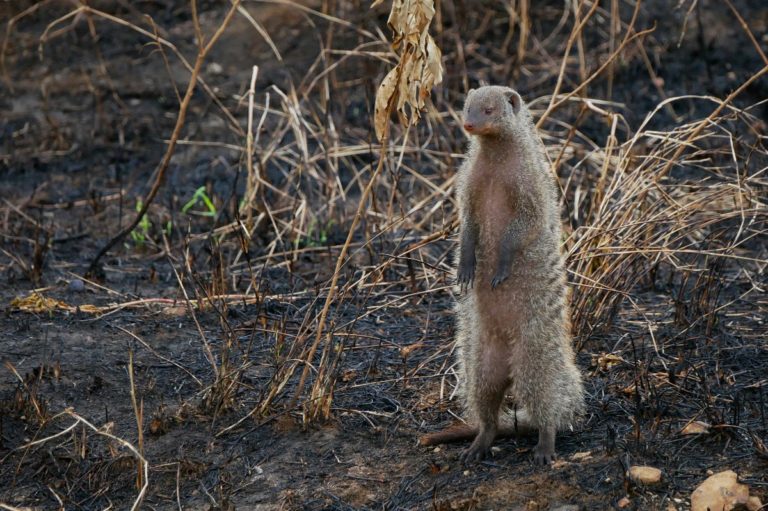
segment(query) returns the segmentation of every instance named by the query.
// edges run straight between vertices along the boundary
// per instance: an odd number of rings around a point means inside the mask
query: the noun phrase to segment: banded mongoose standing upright
[[[462,455],[462,461],[476,461],[486,457],[497,434],[509,434],[518,430],[537,429],[540,437],[533,454],[537,464],[549,463],[554,459],[556,431],[573,425],[584,410],[583,387],[571,344],[566,281],[561,247],[561,230],[556,185],[528,110],[518,93],[508,87],[488,86],[468,92],[463,113],[465,130],[472,135],[467,157],[459,171],[456,184],[460,223],[457,282],[464,292],[457,302],[457,349],[460,372],[460,394],[463,399],[468,426],[457,427],[422,437],[421,444],[428,445],[475,437],[473,443]],[[514,412],[503,405],[508,393],[522,410]]]

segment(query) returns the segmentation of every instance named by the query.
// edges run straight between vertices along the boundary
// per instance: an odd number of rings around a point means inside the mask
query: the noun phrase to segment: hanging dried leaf
[[[375,100],[375,113],[374,117],[375,131],[378,139],[382,140],[388,125],[389,119],[388,113],[390,101],[396,96],[397,76],[399,69],[396,67],[389,72],[382,81],[378,89]]]
[[[403,125],[415,124],[419,118],[433,87],[442,81],[441,52],[428,32],[428,28],[435,13],[433,0],[394,0],[388,21],[388,25],[393,33],[392,48],[399,53],[398,65],[386,75],[377,92],[375,106],[374,126],[378,140],[386,138],[390,113],[393,107]],[[379,5],[382,0],[375,0],[371,7]]]

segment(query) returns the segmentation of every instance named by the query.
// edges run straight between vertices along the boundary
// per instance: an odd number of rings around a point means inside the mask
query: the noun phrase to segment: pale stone
[[[728,470],[716,474],[709,477],[697,488],[693,492],[691,498],[691,511],[706,511],[710,510],[727,511],[731,511],[735,509],[739,506],[748,506],[750,500],[749,493],[749,489],[746,485],[738,483],[736,473],[732,471]]]
[[[621,509],[627,508],[631,503],[630,499],[626,497],[624,497],[617,502],[617,506]]]
[[[631,479],[637,483],[640,483],[646,485],[651,485],[659,483],[661,481],[662,471],[658,468],[647,466],[632,466],[629,470],[629,475]]]

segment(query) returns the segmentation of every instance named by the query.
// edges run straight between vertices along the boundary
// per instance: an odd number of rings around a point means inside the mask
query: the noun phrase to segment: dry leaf
[[[375,114],[374,118],[375,130],[378,139],[382,141],[389,121],[388,111],[390,102],[395,95],[397,83],[397,75],[400,68],[396,67],[389,72],[381,83],[376,94],[375,105]]]
[[[378,88],[375,103],[374,126],[378,140],[385,139],[388,131],[389,113],[394,109],[397,113],[401,123],[405,125],[412,125],[417,122],[433,87],[442,81],[441,52],[428,32],[428,28],[435,13],[433,0],[394,0],[388,21],[388,25],[393,33],[392,48],[400,53],[397,66],[388,73]],[[380,6],[381,0],[375,0],[371,7]]]
[[[419,342],[420,343],[415,343],[401,348],[400,350],[400,354],[402,358],[407,358],[411,353],[417,349],[421,348],[425,345],[424,344]]]
[[[50,298],[45,297],[39,293],[33,293],[23,298],[16,297],[12,300],[10,304],[11,307],[22,311],[36,313],[47,312],[57,309],[69,310],[72,308],[64,302]]]
[[[686,435],[705,434],[709,432],[711,426],[707,423],[702,421],[692,421],[687,424],[682,428],[681,433],[682,435]]]
[[[621,357],[613,354],[605,354],[605,353],[595,357],[593,356],[592,364],[596,366],[603,371],[609,370],[624,361]]]
[[[79,312],[95,314],[101,312],[101,308],[90,304],[85,304],[77,306],[73,306],[69,305],[65,302],[51,298],[45,297],[41,293],[37,292],[24,297],[16,297],[10,303],[10,308],[25,312],[34,313],[51,312],[57,310],[72,312],[81,311]]]

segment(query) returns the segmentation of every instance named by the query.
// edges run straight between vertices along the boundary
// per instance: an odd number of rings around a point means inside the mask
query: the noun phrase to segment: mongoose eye
[[[488,107],[484,109],[484,111],[486,115],[489,115],[493,112],[493,108],[489,107]]]

